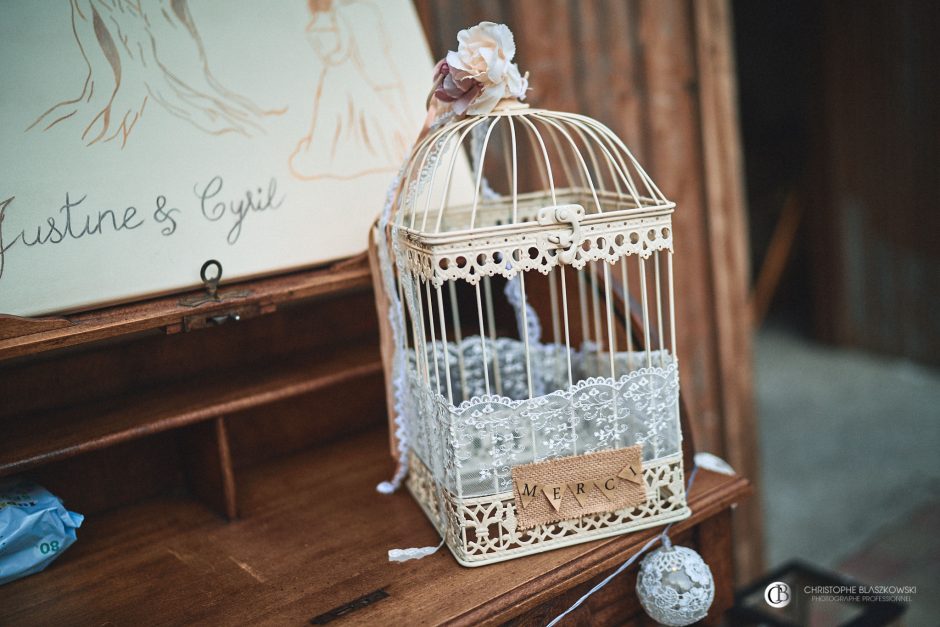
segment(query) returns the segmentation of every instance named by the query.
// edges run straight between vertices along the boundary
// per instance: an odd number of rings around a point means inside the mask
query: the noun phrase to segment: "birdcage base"
[[[687,518],[692,514],[686,503],[681,453],[644,463],[644,477],[647,487],[648,500],[639,506],[523,529],[517,528],[514,497],[511,491],[488,496],[459,498],[434,480],[432,473],[416,454],[410,454],[408,489],[442,536],[458,562],[463,566],[474,567],[665,524]]]

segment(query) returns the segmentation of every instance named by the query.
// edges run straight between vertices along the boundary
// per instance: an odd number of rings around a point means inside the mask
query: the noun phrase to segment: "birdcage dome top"
[[[529,198],[533,193],[545,195],[553,201],[576,194],[589,196],[590,203],[584,207],[586,215],[673,207],[623,142],[612,130],[595,119],[582,115],[531,107],[514,99],[506,99],[489,113],[450,119],[436,128],[414,148],[406,173],[405,193],[399,197],[398,223],[410,229],[426,233],[440,233],[522,223],[532,221]],[[468,206],[465,198],[453,203],[454,177],[464,175],[467,170],[459,168],[461,156],[471,159],[473,197]],[[493,211],[495,205],[513,204],[515,198],[515,211]]]
[[[433,282],[461,278],[474,282],[481,275],[513,276],[517,271],[536,269],[546,273],[561,262],[579,267],[588,261],[602,259],[612,262],[627,254],[650,255],[654,250],[671,249],[672,239],[667,217],[676,206],[665,197],[620,138],[605,125],[587,116],[531,107],[514,99],[506,99],[484,114],[453,117],[435,126],[413,150],[405,171],[393,219],[414,262],[423,267],[422,274]]]

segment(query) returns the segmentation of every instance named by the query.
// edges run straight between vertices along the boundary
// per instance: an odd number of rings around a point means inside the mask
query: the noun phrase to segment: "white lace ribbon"
[[[694,458],[694,462],[697,467],[705,468],[707,470],[721,474],[732,476],[736,474],[732,466],[723,459],[709,452],[700,452],[695,454]]]
[[[403,314],[395,286],[395,280],[386,235],[386,230],[391,215],[391,211],[406,165],[403,164],[398,174],[391,183],[386,194],[385,206],[379,219],[375,243],[377,250],[383,284],[389,303],[387,314],[392,332],[393,345],[392,370],[391,374],[394,400],[394,416],[395,434],[399,456],[396,472],[390,481],[384,481],[377,485],[376,490],[383,494],[391,494],[399,488],[407,473],[408,436],[407,432],[408,426],[403,405],[404,391],[406,383],[406,372],[404,360],[405,338]]]
[[[384,205],[378,221],[378,229],[375,242],[383,285],[389,304],[387,313],[392,333],[393,345],[392,370],[391,374],[394,400],[393,417],[398,454],[398,465],[392,479],[378,484],[375,489],[382,494],[392,494],[400,487],[408,472],[409,436],[409,419],[405,406],[405,391],[407,384],[407,372],[406,351],[407,334],[405,330],[404,311],[403,306],[398,297],[392,260],[390,255],[386,231],[389,227],[392,215],[392,209],[398,195],[410,158],[409,156],[402,164],[397,174],[388,187]],[[446,112],[429,121],[427,128],[432,129],[447,122],[454,114]],[[413,144],[406,153],[410,156],[414,148]],[[395,237],[393,225],[391,237]],[[429,111],[429,120],[432,115]]]

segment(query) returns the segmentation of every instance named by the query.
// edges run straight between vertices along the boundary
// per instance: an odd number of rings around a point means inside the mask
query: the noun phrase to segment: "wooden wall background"
[[[893,2],[825,3],[819,12],[822,29],[818,47],[820,90],[815,89],[809,195],[819,206],[807,206],[812,247],[816,333],[821,339],[908,357],[936,366],[940,362],[940,249],[937,245],[940,222],[936,204],[940,194],[940,134],[936,125],[940,112],[940,78],[936,69],[940,53],[940,3],[900,0]]]
[[[754,482],[758,477],[751,374],[751,328],[747,300],[749,273],[746,239],[743,175],[737,112],[731,11],[727,0],[482,0],[459,2],[447,0],[414,0],[436,59],[455,47],[458,30],[485,20],[507,23],[515,34],[519,69],[531,72],[529,100],[533,105],[588,114],[602,121],[622,136],[664,193],[678,204],[675,224],[677,289],[678,352],[682,365],[682,390],[691,411],[696,449],[717,453]],[[761,516],[757,498],[735,511],[735,557],[738,580],[748,580],[760,571],[762,564]]]

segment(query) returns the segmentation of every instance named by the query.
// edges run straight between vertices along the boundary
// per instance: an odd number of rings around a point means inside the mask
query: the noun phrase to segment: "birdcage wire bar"
[[[436,127],[413,149],[393,211],[391,232],[396,264],[396,285],[407,326],[408,436],[411,446],[409,487],[463,565],[477,565],[687,517],[681,466],[671,216],[673,207],[620,139],[602,124],[584,116],[534,109],[514,102],[483,116],[471,116]],[[509,475],[513,465],[637,444],[643,444],[648,500],[642,507],[524,530],[517,529]],[[463,204],[451,202],[455,172],[463,155],[469,155],[472,165],[472,200]],[[631,315],[631,300],[640,302],[640,330]],[[516,320],[515,333],[504,318],[508,310]],[[642,333],[642,346],[637,346],[635,333]],[[602,395],[602,402],[584,400]]]

